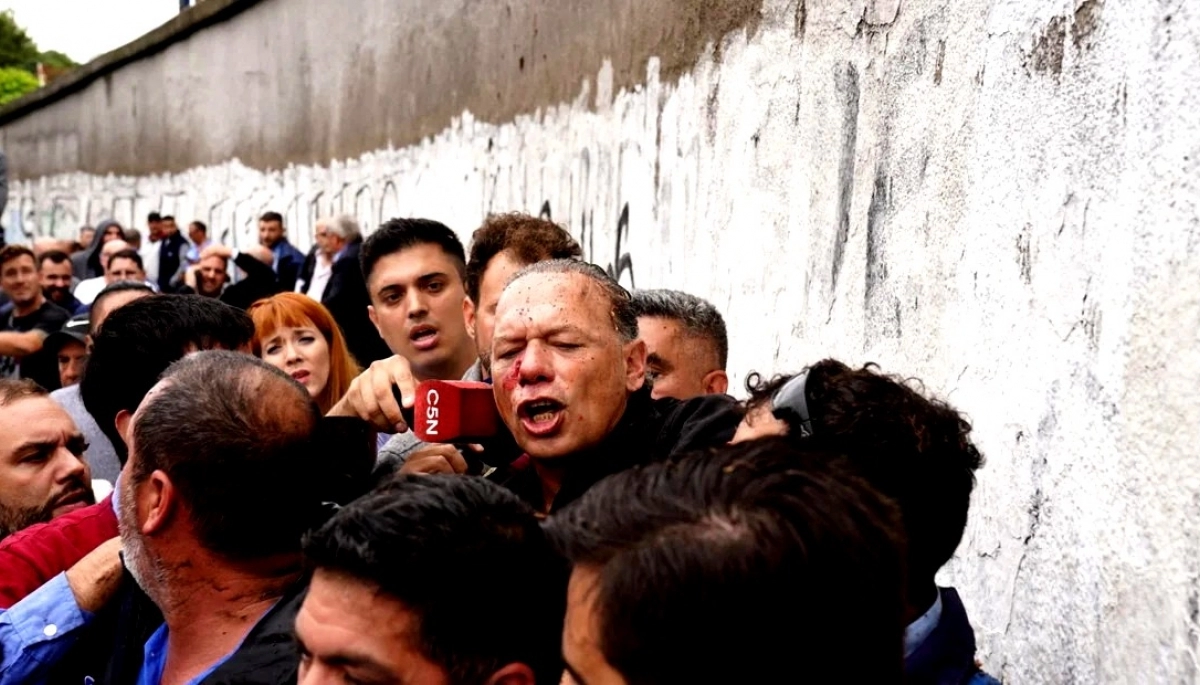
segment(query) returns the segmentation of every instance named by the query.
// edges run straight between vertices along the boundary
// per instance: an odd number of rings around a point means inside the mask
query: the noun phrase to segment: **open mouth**
[[[521,403],[518,407],[518,416],[525,430],[534,436],[544,436],[555,432],[561,424],[565,411],[565,405],[559,401],[547,398],[541,398]]]
[[[437,345],[438,339],[438,332],[437,328],[431,325],[425,324],[414,327],[410,332],[410,340],[418,350],[426,350],[431,349]]]
[[[311,376],[310,372],[306,370],[297,370],[290,373],[291,377],[298,382],[303,383],[307,381]]]

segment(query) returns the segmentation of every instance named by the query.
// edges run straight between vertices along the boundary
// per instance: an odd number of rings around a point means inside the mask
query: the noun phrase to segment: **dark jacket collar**
[[[939,588],[942,602],[942,612],[940,621],[929,636],[904,662],[905,682],[909,685],[959,685],[967,682],[979,671],[975,662],[976,645],[974,633],[960,598],[954,588]]]
[[[577,499],[593,485],[607,476],[639,465],[661,460],[680,453],[722,444],[731,439],[740,419],[736,402],[726,395],[709,395],[685,401],[670,399],[652,400],[650,387],[644,387],[629,396],[626,408],[616,427],[598,446],[582,452],[560,458],[565,468],[562,484],[549,511],[553,513]],[[525,499],[537,511],[543,511],[543,495],[540,481],[535,470],[529,460],[522,460],[529,464],[501,482]]]

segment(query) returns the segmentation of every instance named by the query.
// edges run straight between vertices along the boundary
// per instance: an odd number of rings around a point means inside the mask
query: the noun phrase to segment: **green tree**
[[[19,67],[31,73],[35,71],[39,55],[39,50],[34,42],[23,29],[16,23],[11,10],[0,12],[0,67]]]
[[[56,50],[52,50],[39,53],[38,61],[50,66],[63,69],[76,67],[78,64],[65,54]]]
[[[0,106],[5,104],[39,88],[39,82],[36,76],[20,67],[0,67]]]

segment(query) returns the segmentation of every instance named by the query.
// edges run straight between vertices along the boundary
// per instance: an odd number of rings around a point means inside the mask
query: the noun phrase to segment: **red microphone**
[[[524,452],[515,442],[500,416],[495,404],[492,386],[484,382],[429,380],[418,384],[412,415],[404,411],[405,418],[416,437],[425,442],[460,445],[463,456],[470,462],[477,460],[489,466],[498,467],[506,466],[521,456]],[[482,453],[466,447],[467,443],[483,446]],[[401,404],[398,388],[392,390]]]
[[[500,433],[503,427],[495,403],[492,387],[487,382],[428,380],[420,383],[417,388],[412,429],[417,437],[423,441],[433,443],[469,443],[488,439]]]

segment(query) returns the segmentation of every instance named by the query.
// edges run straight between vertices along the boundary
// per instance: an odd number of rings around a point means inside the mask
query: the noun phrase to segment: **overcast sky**
[[[12,9],[17,23],[23,27],[41,50],[57,50],[65,53],[77,62],[83,63],[135,39],[172,18],[179,12],[179,0],[0,0],[0,10]]]

